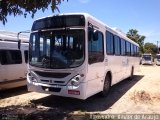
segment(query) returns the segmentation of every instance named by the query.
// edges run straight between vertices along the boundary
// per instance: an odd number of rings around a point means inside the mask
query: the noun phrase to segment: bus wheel
[[[108,95],[111,85],[111,82],[110,77],[111,76],[107,75],[104,82],[103,91],[101,93],[102,96],[105,97]]]
[[[134,69],[134,67],[132,67],[131,72],[131,74],[129,78],[131,81],[133,79]]]

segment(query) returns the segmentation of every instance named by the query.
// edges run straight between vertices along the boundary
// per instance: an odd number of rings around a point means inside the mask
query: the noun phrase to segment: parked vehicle
[[[142,55],[142,57],[141,64],[144,65],[146,64],[151,65],[153,64],[153,59],[152,54],[148,54],[146,53]]]
[[[27,78],[27,85],[29,91],[33,91],[50,94],[61,96],[70,97],[81,99],[86,99],[91,96],[95,94],[101,92],[102,96],[106,96],[111,86],[129,77],[133,76],[139,65],[139,48],[138,44],[128,38],[123,34],[120,31],[114,30],[92,16],[88,14],[84,13],[71,13],[69,14],[65,14],[47,17],[40,19],[36,20],[33,24],[31,33],[30,37],[29,58],[29,64]]]
[[[26,75],[27,71],[28,55],[28,37],[20,35],[21,42],[21,49],[18,49],[17,33],[10,32],[6,31],[0,31],[0,90],[5,89],[13,88],[26,85]]]

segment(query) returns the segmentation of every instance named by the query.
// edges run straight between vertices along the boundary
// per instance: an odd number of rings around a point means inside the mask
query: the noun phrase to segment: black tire
[[[134,70],[133,66],[131,70],[131,74],[129,78],[131,80],[132,80],[134,75]]]
[[[105,97],[107,96],[110,90],[111,84],[111,77],[108,75],[107,75],[104,82],[103,91],[101,93],[102,96]]]

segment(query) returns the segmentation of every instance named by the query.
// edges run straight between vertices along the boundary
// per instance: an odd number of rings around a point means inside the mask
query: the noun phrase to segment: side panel
[[[125,69],[125,72],[123,76],[124,76],[124,79],[130,76],[131,75],[131,71],[134,59],[130,58],[132,57],[126,56],[124,57],[125,61],[124,59],[125,63],[124,61],[125,65],[124,64]]]
[[[140,68],[140,57],[134,57],[134,62],[133,60],[134,66],[133,64],[134,70],[134,75],[138,74],[136,73],[139,72]]]
[[[1,73],[0,74],[2,82],[3,80],[6,81],[4,80],[8,81],[18,79],[24,78],[24,68],[25,66],[21,64],[17,64],[13,65],[1,65]]]
[[[27,66],[25,62],[24,53],[25,52],[22,50],[19,53],[20,53],[22,57],[20,58],[22,59],[17,59],[15,58],[17,57],[16,53],[11,51],[18,51],[18,49],[13,49],[11,48],[16,48],[17,46],[17,44],[16,43],[12,43],[8,44],[8,46],[7,47],[7,43],[2,43],[5,45],[3,45],[4,47],[1,46],[0,48],[1,54],[0,59],[1,57],[0,62],[0,89],[4,89],[16,87],[22,86],[26,84],[26,77],[25,75],[27,71]],[[14,62],[18,60],[19,62],[19,60],[23,62],[15,63],[15,65],[13,62]],[[28,48],[28,47],[27,43],[25,46],[24,46],[22,44],[22,48],[23,49],[24,49],[23,46],[24,47],[26,46]],[[16,59],[17,60],[13,61],[12,63],[12,60],[12,59]],[[2,59],[2,57],[4,57],[5,55],[5,59]],[[4,64],[4,61],[8,61],[6,62]],[[10,51],[10,52],[6,52],[6,51]],[[3,50],[3,55],[2,53]],[[27,49],[25,49],[27,50],[29,49]],[[16,57],[14,57],[15,55]]]
[[[108,67],[107,65],[106,69],[109,68],[111,70],[112,74],[112,85],[116,84],[118,82],[123,79],[124,74],[126,69],[124,68],[126,67],[123,67],[122,61],[124,58],[122,56],[108,55]]]
[[[104,62],[100,63],[97,63],[89,65],[88,66],[87,80],[88,82],[86,93],[88,97],[89,96],[93,95],[98,92],[102,91],[103,85],[104,73],[105,75],[104,70]]]

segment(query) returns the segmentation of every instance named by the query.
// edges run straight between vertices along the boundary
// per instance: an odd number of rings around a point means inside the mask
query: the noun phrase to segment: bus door
[[[96,92],[100,91],[101,87],[102,87],[104,72],[105,63],[104,62],[104,42],[103,33],[99,31],[97,31],[91,35],[89,32],[90,36],[87,38],[89,39],[88,42],[88,71],[87,75],[88,83],[87,91],[90,92],[87,94],[94,94]]]

